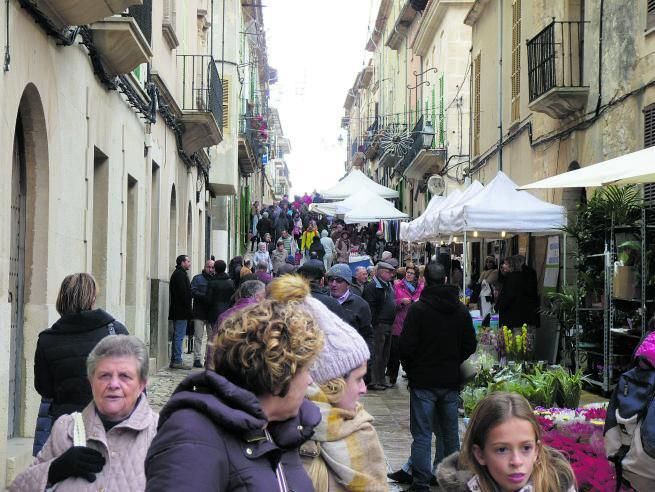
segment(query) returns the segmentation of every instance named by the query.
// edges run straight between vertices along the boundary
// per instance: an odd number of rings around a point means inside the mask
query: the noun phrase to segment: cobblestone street
[[[375,417],[375,425],[385,452],[389,471],[395,471],[408,459],[411,442],[409,427],[409,395],[405,384],[400,383],[397,387],[383,392],[372,392],[364,396],[362,401],[367,411]],[[153,408],[158,411],[162,408],[179,382],[188,375],[190,371],[180,370],[174,370],[166,368],[151,376],[148,388],[148,398]],[[396,484],[390,482],[390,492],[401,492],[405,487],[400,487]],[[184,354],[185,364],[192,365],[191,356]]]

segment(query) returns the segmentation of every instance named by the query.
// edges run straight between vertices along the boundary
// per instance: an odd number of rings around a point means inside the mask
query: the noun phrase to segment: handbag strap
[[[81,412],[74,412],[72,415],[74,425],[73,432],[73,446],[86,446],[86,435],[85,428]]]

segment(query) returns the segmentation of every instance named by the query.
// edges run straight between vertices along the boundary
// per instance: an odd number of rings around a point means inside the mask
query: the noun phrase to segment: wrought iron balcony
[[[423,116],[421,116],[412,131],[413,144],[400,162],[395,166],[395,171],[409,178],[421,178],[426,174],[433,174],[441,171],[445,162],[446,154],[446,148],[433,148],[435,134],[434,129],[430,122],[426,123]]]
[[[80,26],[90,24],[123,12],[129,7],[135,5],[141,5],[144,0],[42,0],[38,3],[38,7],[53,21],[60,26]]]
[[[552,22],[531,39],[527,43],[529,90],[529,108],[534,111],[545,113],[554,118],[562,118],[585,108],[587,102],[589,89],[584,83],[583,71],[584,51],[584,21],[557,21],[553,18]]]
[[[150,45],[152,45],[152,0],[142,0],[142,4],[133,6],[128,9],[129,16],[132,16],[138,25],[143,35]]]
[[[256,115],[251,110],[247,110],[245,114],[240,117],[238,148],[238,157],[239,167],[243,175],[248,175],[256,172],[262,155],[262,145],[259,137],[260,129],[255,126]]]
[[[374,122],[368,127],[367,132],[367,136],[365,140],[364,147],[363,151],[368,159],[374,159],[378,153],[379,145],[379,121],[378,117],[375,117]]]
[[[184,126],[183,145],[184,151],[190,154],[204,147],[209,147],[219,144],[223,138],[223,104],[222,97],[223,93],[222,84],[213,57],[209,55],[177,55],[179,79],[181,84],[181,101],[180,108],[182,112],[181,120]]]

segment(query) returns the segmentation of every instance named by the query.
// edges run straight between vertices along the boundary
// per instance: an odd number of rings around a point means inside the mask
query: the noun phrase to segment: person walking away
[[[261,216],[257,224],[257,230],[259,238],[264,238],[265,234],[270,234],[272,238],[274,231],[272,222],[267,211],[264,211]]]
[[[390,384],[395,386],[400,366],[400,360],[399,345],[405,319],[410,305],[418,300],[424,288],[424,283],[420,281],[417,268],[411,262],[405,269],[405,278],[397,281],[394,285],[394,294],[396,306],[396,313],[392,329],[392,335],[390,355],[386,371]]]
[[[272,276],[268,271],[268,267],[266,263],[258,263],[256,266],[255,276],[257,279],[265,284],[267,284],[271,282],[273,278]]]
[[[61,284],[56,302],[56,309],[60,317],[52,326],[39,334],[36,346],[34,368],[34,387],[43,399],[50,402],[45,413],[43,426],[35,437],[33,452],[35,457],[49,436],[51,426],[61,415],[81,411],[92,399],[91,386],[86,375],[86,359],[97,343],[110,334],[129,335],[127,328],[104,310],[95,307],[97,292],[97,285],[93,276],[87,273],[75,273],[65,277]]]
[[[159,428],[145,459],[146,491],[156,492],[180,489],[182,483],[184,489],[199,492],[258,491],[280,490],[311,491],[313,487],[300,462],[299,448],[313,433],[320,420],[320,412],[316,405],[304,398],[308,386],[312,381],[309,370],[323,346],[323,334],[308,308],[299,303],[266,299],[234,313],[224,321],[214,343],[212,369],[193,373],[179,385],[161,412]],[[309,289],[303,282],[306,296]]]
[[[485,259],[484,269],[479,278],[480,288],[480,309],[482,318],[491,313],[497,294],[500,290],[499,274],[495,257],[493,256],[487,256]]]
[[[207,260],[205,267],[201,273],[194,276],[191,282],[191,291],[193,299],[193,308],[192,312],[193,316],[194,334],[193,350],[194,358],[193,367],[199,368],[203,367],[205,340],[204,342],[205,334],[209,342],[212,330],[212,321],[209,317],[209,307],[207,304],[207,296],[209,283],[214,279],[215,275],[214,261]]]
[[[297,245],[297,249],[301,249],[301,242],[302,238],[303,226],[302,220],[299,213],[297,211],[293,213],[292,224],[292,235]]]
[[[281,210],[275,221],[274,226],[275,232],[275,236],[278,240],[282,236],[282,232],[285,231],[288,233],[290,228],[289,218],[285,211]]]
[[[255,249],[256,245],[260,239],[257,227],[260,217],[259,206],[259,202],[255,201],[251,208],[251,227],[250,236],[251,246],[250,250],[252,253]]]
[[[227,272],[229,276],[232,280],[234,284],[235,288],[237,288],[240,282],[240,272],[243,265],[243,256],[236,256],[231,259],[228,267]]]
[[[414,482],[410,490],[427,492],[432,475],[431,462],[431,447],[433,428],[437,438],[443,442],[443,448],[438,445],[435,462],[439,463],[447,456],[459,450],[458,421],[458,409],[460,378],[459,367],[475,350],[477,343],[471,317],[467,309],[459,300],[459,292],[456,286],[448,285],[446,271],[440,263],[432,262],[424,269],[425,287],[418,301],[409,307],[400,340],[400,358],[407,374],[410,391],[410,429],[412,436],[411,456]]]
[[[451,284],[456,286],[461,292],[463,289],[463,273],[460,262],[459,260],[454,259],[451,263],[451,271],[452,273]]]
[[[543,444],[541,427],[528,401],[522,396],[515,393],[496,392],[488,395],[477,404],[472,414],[464,436],[461,453],[455,453],[446,458],[439,467],[437,473],[439,484],[442,490],[462,492],[489,490],[548,491],[576,492],[575,476],[567,457],[558,451]]]
[[[391,334],[396,310],[394,293],[392,283],[394,268],[386,262],[378,262],[376,271],[376,275],[364,289],[363,298],[368,303],[371,310],[373,333],[373,357],[370,390],[384,390],[391,385],[385,381],[385,372],[391,349]]]
[[[336,260],[337,263],[343,263],[348,264],[350,257],[351,243],[349,238],[350,236],[347,231],[343,231],[340,238],[336,241],[335,245],[336,255],[337,255]]]
[[[226,263],[222,260],[216,260],[215,264],[216,276],[210,283],[208,287],[207,298],[207,303],[209,307],[208,313],[208,317],[214,327],[217,319],[221,314],[229,308],[236,289],[232,280],[226,273]],[[213,327],[212,334],[212,338],[215,333],[215,329]]]
[[[218,331],[220,331],[220,325],[226,318],[252,304],[260,302],[265,298],[265,290],[266,286],[263,282],[256,280],[250,280],[242,283],[235,295],[235,302],[233,306],[222,312],[218,318],[217,323]]]
[[[135,336],[113,336],[104,337],[93,349],[86,360],[87,386],[91,387],[92,399],[81,411],[62,415],[54,424],[51,435],[31,466],[15,478],[8,490],[14,492],[53,490],[68,491],[143,491],[145,487],[145,472],[142,464],[157,429],[158,417],[149,405],[144,392],[147,383],[149,357],[145,344]]]
[[[312,244],[310,247],[309,252],[310,259],[316,259],[322,262],[324,258],[325,254],[325,250],[321,243],[320,239],[317,235],[313,237]]]
[[[335,255],[335,247],[334,243],[328,234],[328,230],[323,230],[321,233],[321,237],[320,242],[324,249],[325,253],[323,259],[325,270],[329,270],[333,263]]]
[[[182,357],[182,345],[187,329],[188,321],[192,319],[192,297],[190,281],[187,273],[191,265],[191,259],[186,255],[179,255],[176,259],[176,266],[170,278],[169,287],[169,320],[173,325],[173,341],[171,362],[169,367],[175,369],[190,369],[190,367],[184,365]]]

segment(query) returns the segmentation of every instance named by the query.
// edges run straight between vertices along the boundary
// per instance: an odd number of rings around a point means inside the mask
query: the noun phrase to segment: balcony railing
[[[534,37],[527,41],[528,69],[529,83],[529,100],[532,102],[554,88],[584,88],[583,73],[584,31],[584,21],[558,21],[554,20]]]
[[[181,107],[182,111],[209,112],[213,115],[219,128],[223,130],[223,103],[222,99],[223,93],[222,84],[213,57],[209,55],[178,55],[178,62],[182,70],[182,102]]]
[[[429,123],[425,124],[423,115],[421,116],[413,129],[411,134],[413,141],[411,148],[408,150],[403,159],[399,161],[395,168],[396,172],[403,174],[404,172],[423,149],[428,149],[432,146],[432,142],[434,138],[434,129]]]
[[[143,0],[142,5],[136,5],[129,7],[128,12],[130,16],[132,16],[138,25],[143,35],[150,45],[152,45],[152,0]]]

